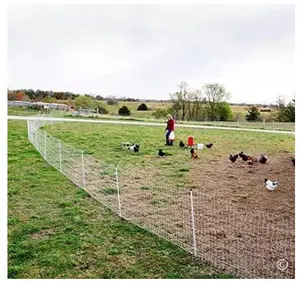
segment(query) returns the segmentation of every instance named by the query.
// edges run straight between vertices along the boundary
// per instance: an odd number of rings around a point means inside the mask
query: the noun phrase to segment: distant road
[[[8,120],[41,120],[69,122],[93,123],[116,124],[138,125],[151,126],[157,126],[164,127],[167,126],[163,123],[142,122],[132,121],[109,120],[96,120],[84,119],[62,118],[48,117],[26,116],[8,116]],[[176,127],[188,128],[205,129],[231,130],[238,131],[260,132],[267,133],[286,134],[290,134],[295,135],[295,132],[288,131],[270,130],[256,129],[242,128],[224,127],[212,126],[198,125],[176,124]]]

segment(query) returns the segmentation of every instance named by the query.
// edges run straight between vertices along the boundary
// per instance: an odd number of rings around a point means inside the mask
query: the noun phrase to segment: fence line
[[[53,121],[38,119],[34,120],[27,120],[28,138],[45,160],[81,188],[122,218],[171,242],[212,265],[221,271],[245,278],[295,278],[295,250],[294,217],[282,217],[257,210],[245,210],[236,204],[214,195],[209,195],[193,190],[175,188],[170,184],[166,183],[162,184],[157,180],[160,173],[154,166],[143,175],[141,171],[129,166],[119,168],[95,159],[91,156],[51,136],[42,130],[42,127],[53,123]]]
[[[41,117],[39,120],[46,122],[47,121],[52,121],[47,124],[52,124],[58,122],[69,122],[92,123],[96,123],[117,124],[139,125],[146,126],[157,126],[164,127],[165,125],[164,123],[152,122],[124,121],[126,120],[99,120],[85,119],[63,118]],[[260,129],[237,127],[217,126],[213,125],[201,125],[190,123],[189,124],[185,123],[186,124],[177,123],[176,127],[188,128],[205,129],[211,129],[235,131],[241,131],[258,132],[267,133],[286,134],[290,134],[295,135],[295,131],[274,130]],[[28,116],[8,116],[8,119],[15,120],[36,120],[38,117]]]

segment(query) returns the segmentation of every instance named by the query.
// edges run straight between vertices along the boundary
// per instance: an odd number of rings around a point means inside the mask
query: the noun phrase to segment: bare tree
[[[181,100],[182,119],[182,121],[184,120],[186,115],[187,101],[187,97],[189,85],[187,82],[183,81],[177,86],[180,88],[181,97],[180,102]]]
[[[194,89],[187,93],[186,98],[187,108],[188,118],[191,120],[197,120],[203,107],[203,99],[201,90],[198,89]]]
[[[170,97],[173,103],[173,105],[172,107],[175,113],[176,117],[176,119],[179,119],[180,117],[180,112],[181,114],[181,120],[184,120],[186,118],[187,104],[187,100],[188,88],[189,86],[187,82],[183,81],[178,85],[178,86],[180,90],[179,92],[172,93],[171,92]]]
[[[283,95],[278,95],[276,99],[276,105],[278,109],[281,109],[285,107],[286,103],[286,97]]]
[[[174,93],[170,93],[170,98],[172,102],[173,103],[172,108],[174,112],[174,114],[173,114],[175,119],[179,119],[180,117],[179,112],[181,111],[182,107],[182,94],[180,92],[176,92]]]

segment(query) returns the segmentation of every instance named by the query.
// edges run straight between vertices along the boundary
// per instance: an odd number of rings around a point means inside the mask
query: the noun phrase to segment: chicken
[[[259,160],[259,162],[263,164],[267,162],[267,158],[263,155],[265,154],[261,154]]]
[[[268,190],[273,191],[277,188],[278,184],[278,181],[276,181],[274,182],[265,178],[265,183],[266,187]]]
[[[230,154],[229,160],[230,158],[231,162],[235,162],[236,160],[239,156],[238,154],[234,155]]]
[[[194,159],[198,158],[198,156],[195,152],[193,147],[190,151],[191,155],[191,158]]]
[[[252,156],[247,156],[248,158],[247,162],[248,160],[248,164],[252,164],[251,165],[255,162],[258,162],[258,159],[256,157]]]
[[[158,156],[163,157],[167,154],[165,153],[164,153],[160,148],[158,151]]]
[[[213,143],[209,143],[205,145],[207,148],[211,148],[213,145]]]
[[[181,147],[185,147],[185,145],[182,140],[179,142],[179,146]]]
[[[243,152],[243,151],[239,153],[239,155],[242,159],[244,161],[248,161],[248,155],[245,155]]]
[[[133,144],[133,145],[128,147],[128,150],[136,152],[139,152],[139,147],[141,146],[137,144]]]
[[[295,158],[292,158],[291,161],[295,167]]]

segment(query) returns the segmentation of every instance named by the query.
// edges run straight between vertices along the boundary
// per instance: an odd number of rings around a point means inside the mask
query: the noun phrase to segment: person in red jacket
[[[173,140],[169,140],[169,137],[172,131],[174,131],[175,127],[175,121],[172,116],[173,115],[169,114],[167,116],[168,120],[166,129],[164,130],[167,130],[166,135],[166,145],[171,146],[173,145]]]

